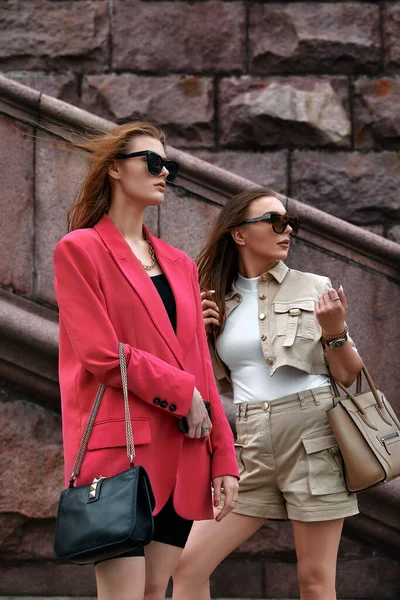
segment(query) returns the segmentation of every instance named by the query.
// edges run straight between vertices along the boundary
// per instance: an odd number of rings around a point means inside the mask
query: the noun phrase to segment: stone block
[[[219,116],[220,141],[223,146],[236,147],[253,147],[257,148],[291,146],[312,147],[321,146],[348,147],[350,143],[351,125],[347,101],[347,81],[343,78],[332,78],[272,77],[260,79],[246,77],[238,78],[234,77],[221,80],[219,95],[220,101]]]
[[[113,69],[166,73],[170,71],[184,73],[243,71],[245,59],[245,10],[243,2],[222,2],[214,0],[194,3],[180,2],[137,2],[133,3],[129,0],[116,0],[113,33]]]
[[[373,233],[380,236],[384,237],[385,233],[385,227],[383,223],[379,224],[371,224],[363,227],[363,229],[364,229]]]
[[[400,73],[400,38],[399,34],[400,26],[400,6],[397,2],[391,3],[386,2],[384,6],[384,22],[383,31],[385,43],[385,63],[386,71],[392,73]]]
[[[7,77],[16,81],[21,84],[25,85],[50,96],[54,97],[75,105],[78,103],[78,96],[76,76],[72,72],[64,73],[47,73],[43,71],[10,71],[2,73]]]
[[[0,283],[4,286],[10,287],[24,294],[30,295],[32,289],[33,253],[32,221],[33,217],[33,183],[34,145],[33,130],[29,127],[0,115],[0,161],[1,167],[0,174],[0,187],[2,191],[0,241],[1,252],[0,257]]]
[[[35,294],[37,298],[51,303],[55,303],[53,284],[53,253],[55,245],[67,232],[67,212],[72,204],[77,191],[87,172],[87,166],[84,156],[77,151],[72,151],[64,144],[52,136],[41,134],[38,138],[36,146],[36,195],[35,234],[36,240],[35,249],[36,271]]]
[[[249,36],[250,42],[250,72],[259,74],[280,73],[367,73],[376,72],[380,63],[380,23],[378,6],[372,3],[346,2],[319,3],[311,2],[287,2],[285,3],[253,3],[250,9]]]
[[[387,152],[363,154],[358,152],[350,153],[327,153],[294,151],[292,160],[291,195],[297,199],[352,223],[365,226],[381,224],[387,219],[400,219],[400,198],[398,192],[400,181],[400,156],[394,152]]]
[[[235,550],[235,554],[242,554],[256,557],[267,556],[273,559],[282,558],[293,562],[295,558],[294,544],[292,531],[292,527],[290,521],[278,521],[268,520],[265,525],[248,540]]]
[[[213,121],[214,117],[214,88],[212,79],[207,77],[201,78],[189,76],[148,77],[126,74],[94,75],[85,76],[83,82],[81,106],[87,110],[110,120],[120,122],[139,118],[148,120],[162,126],[167,135],[168,143],[184,148],[196,146],[208,147],[214,145]]]
[[[388,239],[397,243],[400,244],[400,223],[393,225],[388,229],[387,236]]]
[[[394,78],[382,77],[378,79],[361,78],[354,83],[354,113],[355,143],[357,148],[364,149],[391,149],[396,150],[400,149],[400,118],[398,109],[400,101],[400,79]]]
[[[55,517],[59,496],[64,486],[64,474],[61,429],[61,418],[26,400],[24,395],[15,395],[5,401],[0,401],[0,453],[3,465],[2,474],[2,483],[0,491],[0,513],[14,513],[34,519],[47,519]],[[12,530],[22,536],[23,527],[19,521],[10,526]]]
[[[393,600],[400,597],[400,584],[398,575],[399,571],[399,563],[385,556],[378,556],[360,560],[347,561],[338,560],[336,581],[338,598],[348,597],[350,593],[352,599],[373,600]]]
[[[71,596],[80,598],[96,596],[95,572],[93,565],[75,566],[77,565],[40,561],[34,562],[16,563],[2,561],[0,565],[0,594],[5,595],[37,597]]]
[[[188,195],[186,192],[175,187],[170,187],[167,192],[166,197],[160,211],[160,237],[172,245],[184,251],[194,259],[204,246],[209,229],[213,224],[219,211],[218,207],[208,204]]]
[[[54,553],[55,519],[28,519],[17,513],[1,513],[0,518],[0,560],[24,561],[28,560],[43,561],[54,560]]]
[[[300,594],[297,579],[296,563],[294,561],[290,562],[282,562],[275,560],[268,559],[264,561],[264,574],[265,584],[264,597],[271,598],[299,598]]]
[[[288,151],[266,152],[260,152],[222,151],[214,152],[201,150],[190,152],[194,155],[199,158],[258,184],[261,186],[269,187],[278,192],[285,194],[287,191],[287,175]]]
[[[33,0],[21,3],[16,0],[0,3],[0,67],[4,70],[57,70],[69,68],[77,72],[90,71],[101,71],[108,67],[109,53],[108,46],[109,24],[109,9],[107,0],[98,1],[82,0],[71,2],[64,0],[53,2],[46,0]]]
[[[246,558],[242,556],[238,557],[231,555],[222,562],[213,573],[210,580],[211,594],[213,598],[260,598],[264,597],[263,582],[262,563],[258,560]]]

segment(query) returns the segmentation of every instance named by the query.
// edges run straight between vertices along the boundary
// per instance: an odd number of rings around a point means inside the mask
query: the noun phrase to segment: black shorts
[[[171,495],[168,501],[158,514],[154,518],[154,534],[153,541],[159,542],[182,548],[184,548],[190,533],[193,524],[193,520],[187,520],[177,514],[174,508]],[[140,557],[145,556],[144,547],[137,547],[114,558],[131,557]]]

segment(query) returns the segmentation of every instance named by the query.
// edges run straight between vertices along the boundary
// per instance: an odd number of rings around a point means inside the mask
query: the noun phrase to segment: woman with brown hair
[[[196,523],[174,576],[174,600],[206,600],[210,599],[209,576],[224,558],[259,529],[267,519],[291,519],[298,564],[298,576],[302,600],[334,600],[337,552],[344,518],[358,513],[356,496],[347,492],[343,478],[341,456],[326,415],[333,402],[328,367],[332,376],[347,386],[354,381],[362,366],[362,362],[348,335],[345,321],[348,305],[342,286],[336,291],[327,277],[290,269],[284,264],[291,242],[299,227],[299,220],[286,214],[286,209],[273,191],[266,189],[245,191],[227,202],[218,217],[198,261],[204,318],[207,327],[215,376],[221,393],[230,394],[237,409],[237,428],[236,451],[240,474],[238,498],[234,509],[222,523]],[[216,302],[209,299],[211,289]]]
[[[70,479],[73,463],[100,383],[107,385],[91,435],[77,484],[90,484],[94,478],[112,476],[128,468],[125,443],[124,405],[119,368],[118,342],[124,343],[133,434],[136,450],[135,464],[144,466],[149,476],[156,502],[154,514],[154,539],[149,545],[96,564],[98,600],[159,600],[164,597],[169,578],[181,555],[194,520],[213,519],[211,481],[217,499],[223,487],[227,499],[225,509],[216,517],[221,520],[232,508],[236,497],[238,472],[231,432],[216,389],[204,329],[197,272],[194,261],[182,252],[153,236],[143,223],[144,209],[162,204],[167,183],[176,180],[179,164],[166,158],[164,135],[150,123],[135,122],[120,126],[82,146],[91,153],[89,171],[69,215],[69,233],[57,244],[54,255],[55,289],[60,312],[60,334],[59,375],[61,391],[66,482]],[[183,434],[177,424],[185,416],[188,432]],[[204,400],[210,402],[212,423],[205,407]]]

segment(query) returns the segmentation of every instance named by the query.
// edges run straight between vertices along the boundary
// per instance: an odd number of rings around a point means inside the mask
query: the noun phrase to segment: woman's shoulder
[[[93,246],[93,244],[99,243],[99,237],[94,228],[92,227],[82,229],[77,229],[72,231],[68,233],[60,239],[55,248],[59,249],[70,246],[81,246],[85,248]]]
[[[293,269],[290,269],[288,273],[289,277],[292,282],[294,281],[303,282],[306,284],[310,284],[311,283],[315,285],[319,288],[324,288],[330,286],[330,279],[326,276],[321,275],[309,272],[305,272]]]

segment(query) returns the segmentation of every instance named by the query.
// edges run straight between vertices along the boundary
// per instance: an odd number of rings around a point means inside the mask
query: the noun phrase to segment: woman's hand
[[[345,319],[348,308],[348,304],[342,286],[340,286],[337,292],[332,288],[320,296],[319,300],[316,303],[316,318],[323,331],[323,334],[330,335],[337,335],[344,331],[345,325]]]
[[[205,327],[208,334],[210,330],[210,325],[219,325],[219,313],[217,304],[211,300],[206,298],[213,292],[209,291],[201,291],[202,311]]]
[[[210,434],[213,427],[205,407],[203,398],[197,388],[194,388],[192,402],[186,418],[188,423],[189,429],[186,436],[193,439],[194,438],[198,439],[202,437],[207,438]]]
[[[223,489],[225,497],[223,509],[219,512],[215,518],[217,522],[221,521],[233,508],[234,510],[237,501],[239,484],[237,478],[233,476],[227,475],[225,476],[217,477],[213,479],[214,497],[214,507],[219,507],[221,500],[221,490]]]

